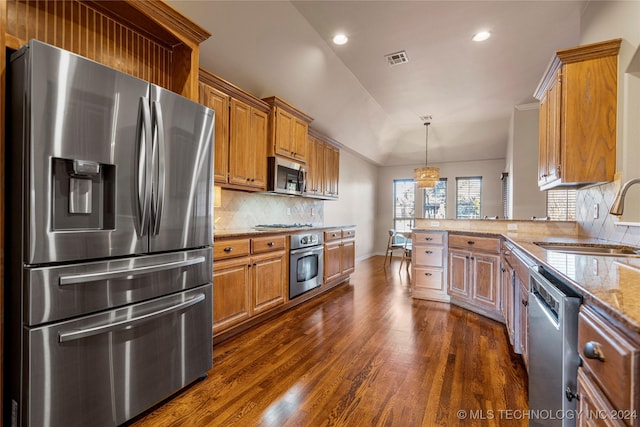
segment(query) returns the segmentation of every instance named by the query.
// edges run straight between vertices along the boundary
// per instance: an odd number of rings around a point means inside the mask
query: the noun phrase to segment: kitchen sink
[[[587,255],[626,257],[640,257],[640,248],[621,245],[599,244],[573,243],[559,242],[533,242],[537,245],[544,249],[558,252],[567,253]]]

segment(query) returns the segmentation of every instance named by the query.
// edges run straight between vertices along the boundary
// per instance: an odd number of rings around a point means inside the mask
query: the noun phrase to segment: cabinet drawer
[[[450,234],[448,241],[450,246],[477,250],[490,251],[490,252],[499,253],[500,249],[500,238],[481,237],[468,235],[454,235]]]
[[[338,240],[342,238],[342,230],[340,229],[330,229],[332,230],[328,230],[324,231],[324,241],[327,242],[335,240]]]
[[[342,238],[345,239],[351,238],[355,238],[355,230],[354,228],[350,228],[348,229],[343,229],[342,232]]]
[[[442,290],[443,286],[444,270],[436,268],[415,268],[415,289],[425,289]]]
[[[419,246],[415,245],[413,250],[415,254],[415,262],[416,266],[422,266],[443,267],[443,253],[444,249],[443,247],[425,246]]]
[[[219,241],[214,241],[214,261],[219,260],[231,258],[241,256],[245,256],[249,255],[250,251],[250,241],[247,237],[246,239],[227,240]]]
[[[438,232],[420,231],[414,233],[414,245],[424,244],[435,245],[444,245],[444,240],[445,232]]]
[[[286,243],[286,236],[273,236],[269,237],[251,238],[251,250],[252,254],[262,253],[285,249]]]
[[[604,320],[587,308],[583,306],[580,311],[578,325],[578,348],[585,367],[591,372],[593,378],[616,409],[621,410],[637,410],[636,401],[638,396],[636,383],[633,377],[633,372],[637,369],[638,349],[630,341],[615,330]]]

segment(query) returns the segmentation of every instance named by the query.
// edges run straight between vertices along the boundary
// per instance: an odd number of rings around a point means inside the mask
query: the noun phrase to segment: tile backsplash
[[[634,246],[640,246],[640,227],[636,226],[617,226],[616,223],[619,219],[615,216],[608,213],[622,184],[621,179],[617,179],[613,182],[588,188],[582,189],[577,192],[576,206],[576,219],[579,225],[579,234],[583,236],[602,239],[613,242],[626,244]],[[596,203],[599,204],[599,210],[600,214],[598,219],[593,219],[593,207]]]
[[[295,223],[310,224],[319,226],[323,225],[323,201],[299,197],[292,197],[276,195],[261,194],[227,190],[222,189],[221,207],[214,207],[215,229],[220,230],[243,229],[252,227],[259,224],[290,224]]]

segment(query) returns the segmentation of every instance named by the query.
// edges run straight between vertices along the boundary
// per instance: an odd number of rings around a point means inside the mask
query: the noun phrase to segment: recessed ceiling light
[[[490,38],[491,37],[491,33],[488,31],[481,31],[473,35],[472,40],[478,42],[484,41]]]
[[[339,45],[343,45],[347,43],[348,42],[348,38],[345,34],[339,33],[334,36],[333,39],[334,44]]]

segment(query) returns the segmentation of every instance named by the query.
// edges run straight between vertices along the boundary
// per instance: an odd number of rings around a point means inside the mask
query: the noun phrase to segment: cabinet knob
[[[512,253],[508,250],[507,250],[503,252],[503,255],[506,256],[510,256],[511,254]]]
[[[266,244],[270,247],[272,247],[276,244],[273,242],[269,242]]]
[[[431,237],[425,237],[425,240],[427,241],[431,241],[434,239]]]
[[[432,276],[432,273],[430,273],[426,272],[425,274],[424,272],[425,276]]]
[[[589,341],[584,345],[583,352],[586,358],[597,360],[603,362],[605,361],[605,357],[600,343],[593,341]]]
[[[234,247],[225,247],[224,250],[224,252],[228,253],[232,252],[233,248]]]
[[[501,270],[504,274],[506,271],[506,269],[505,268],[501,268]]]
[[[467,241],[468,244],[470,245],[474,245],[475,243],[476,242],[469,240],[471,241]]]
[[[336,237],[338,235],[336,233],[332,233],[332,237]]]
[[[570,386],[567,386],[566,391],[565,389],[565,394],[568,401],[571,402],[573,399],[580,400],[579,395],[576,393],[574,393]]]
[[[427,254],[432,254],[433,252],[428,250],[424,252]]]
[[[523,305],[523,306],[527,307],[528,305],[528,301],[524,299],[522,299],[521,301]]]

